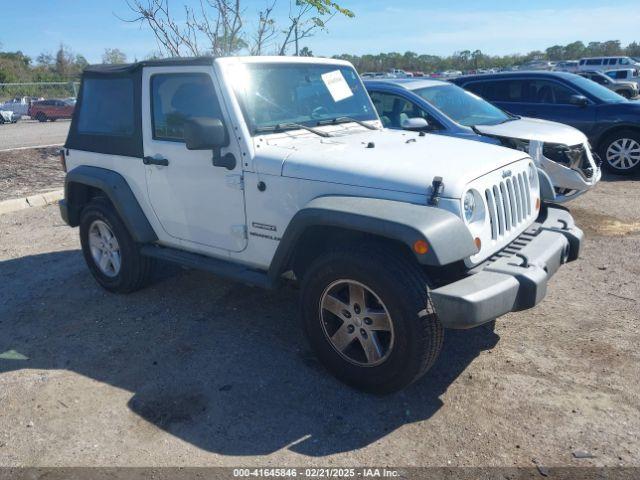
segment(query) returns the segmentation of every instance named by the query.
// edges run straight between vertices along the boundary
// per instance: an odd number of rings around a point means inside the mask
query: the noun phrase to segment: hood
[[[523,140],[538,141],[549,143],[562,144],[572,146],[584,143],[588,140],[583,133],[573,127],[559,123],[545,120],[523,117],[519,119],[496,125],[491,125],[477,126],[476,129],[482,133],[489,135],[512,138]]]
[[[469,182],[490,172],[529,156],[518,151],[480,142],[432,134],[421,136],[417,133],[387,129],[371,131],[358,128],[333,131],[334,137],[324,138],[308,133],[291,132],[285,135],[270,135],[256,139],[255,169],[261,173],[280,174],[287,177],[426,195],[435,176],[441,176],[444,184],[443,197],[460,198]]]

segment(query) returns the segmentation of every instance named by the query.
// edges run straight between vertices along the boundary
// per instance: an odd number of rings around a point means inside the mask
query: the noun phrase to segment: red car
[[[41,122],[45,122],[48,120],[54,121],[61,118],[68,119],[72,117],[75,106],[75,104],[64,100],[52,99],[48,100],[36,101],[29,107],[28,114],[32,119],[36,119]]]

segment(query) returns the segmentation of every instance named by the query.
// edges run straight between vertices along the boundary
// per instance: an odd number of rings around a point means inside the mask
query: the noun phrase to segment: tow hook
[[[525,268],[529,268],[530,265],[527,256],[521,253],[515,253],[514,255],[522,260],[522,264],[521,265],[511,264],[511,265],[520,267]]]

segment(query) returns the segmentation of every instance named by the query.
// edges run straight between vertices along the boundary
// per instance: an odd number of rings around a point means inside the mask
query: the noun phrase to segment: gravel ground
[[[65,142],[70,124],[70,120],[59,120],[55,122],[41,122],[30,120],[22,120],[14,124],[8,124],[0,125],[0,151],[17,148],[61,144]]]
[[[22,198],[36,193],[63,188],[65,175],[60,163],[60,158],[58,154],[59,146],[47,148],[16,150],[4,152],[0,152],[0,201],[16,198]]]
[[[548,466],[640,465],[640,328],[640,180],[608,180],[574,203],[572,210],[589,235],[580,260],[562,268],[551,282],[546,300],[533,310],[507,315],[492,325],[461,332],[447,331],[444,350],[436,365],[420,382],[396,395],[377,397],[358,393],[337,382],[320,367],[303,340],[297,317],[296,290],[267,293],[193,271],[165,269],[152,287],[126,297],[106,293],[93,282],[80,254],[76,230],[64,226],[55,207],[33,208],[0,217],[0,465],[92,466],[101,465],[142,466],[334,465],[453,466],[534,466],[533,460]],[[574,458],[582,450],[594,458]]]

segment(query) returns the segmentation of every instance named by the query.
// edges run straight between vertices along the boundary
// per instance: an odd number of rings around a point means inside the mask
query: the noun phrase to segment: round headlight
[[[464,213],[466,221],[469,222],[471,221],[474,215],[476,207],[476,201],[475,196],[472,191],[468,191],[465,195],[463,201]]]
[[[531,163],[528,166],[528,176],[529,182],[530,184],[534,184],[535,177],[537,173],[535,166]]]

